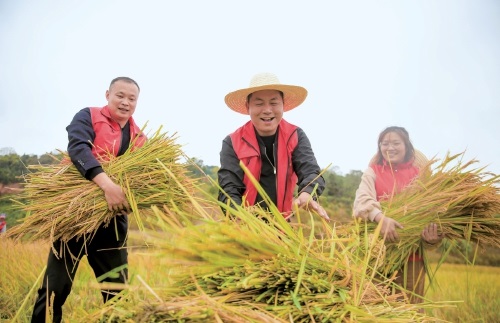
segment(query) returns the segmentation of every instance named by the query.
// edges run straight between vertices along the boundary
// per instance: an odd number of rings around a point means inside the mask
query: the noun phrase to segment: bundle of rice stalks
[[[91,236],[102,223],[109,224],[116,213],[109,210],[102,190],[94,183],[85,179],[70,161],[56,165],[28,165],[29,172],[25,177],[25,190],[19,199],[27,201],[26,203],[18,202],[18,206],[28,213],[21,224],[16,226],[9,231],[9,236],[17,238],[25,237],[30,240],[45,239],[55,240],[60,239],[65,242],[74,237]],[[161,132],[161,126],[148,141],[139,149],[129,150],[120,157],[111,157],[109,161],[101,163],[106,174],[116,183],[123,187],[134,218],[140,230],[144,227],[139,210],[149,208],[153,205],[167,204],[174,200],[179,208],[189,207],[186,191],[194,191],[195,183],[188,177],[186,166],[178,161],[183,154],[180,145],[175,143],[176,137]],[[182,189],[172,177],[172,174],[183,182]],[[63,153],[68,161],[67,154]]]
[[[173,298],[166,302],[145,304],[141,310],[134,318],[133,322],[181,322],[185,321],[196,322],[232,322],[236,323],[263,322],[275,323],[280,322],[289,322],[264,311],[254,308],[248,303],[242,304],[227,302],[227,298],[217,297],[210,297],[203,294],[198,296],[184,296]]]
[[[401,192],[382,202],[383,211],[386,216],[393,218],[402,224],[405,228],[397,230],[401,239],[396,243],[387,243],[387,252],[385,264],[381,271],[385,274],[389,274],[401,268],[411,254],[421,247],[421,234],[424,227],[431,223],[438,223],[439,230],[449,241],[460,240],[474,241],[481,245],[500,247],[500,196],[499,192],[500,176],[486,172],[484,168],[471,168],[475,160],[463,163],[461,158],[463,154],[446,155],[444,160],[434,168],[432,172],[422,172],[419,177]],[[375,228],[375,224],[370,224],[371,233]]]
[[[257,323],[267,322],[271,323],[302,322],[378,322],[396,323],[411,322],[445,322],[445,321],[415,313],[414,308],[402,303],[398,306],[389,307],[385,305],[376,305],[360,310],[356,307],[345,305],[346,309],[357,313],[353,316],[336,316],[337,312],[320,320],[316,320],[315,308],[308,309],[313,313],[297,321],[294,309],[289,306],[275,306],[271,308],[258,303],[244,302],[233,302],[229,297],[214,297],[201,294],[194,296],[181,296],[159,303],[147,303],[131,317],[125,319],[119,315],[112,315],[113,319],[119,322],[204,322]],[[276,311],[281,312],[283,316],[276,316]],[[310,306],[314,306],[313,301]]]
[[[406,304],[399,300],[400,294],[391,294],[391,281],[374,279],[375,272],[369,263],[378,257],[361,246],[372,242],[353,233],[349,238],[336,236],[335,230],[330,230],[328,236],[318,240],[314,236],[314,227],[309,237],[302,236],[299,231],[291,230],[289,224],[281,222],[283,216],[258,211],[267,221],[261,221],[254,208],[251,213],[242,208],[233,213],[233,219],[211,219],[205,216],[202,224],[195,225],[189,222],[188,218],[165,209],[163,213],[156,209],[157,223],[165,223],[163,230],[149,233],[149,243],[160,248],[157,255],[170,262],[170,267],[179,269],[168,276],[175,282],[168,287],[155,289],[161,297],[161,302],[149,302],[138,313],[147,317],[147,321],[215,321],[219,318],[225,322],[294,322],[345,321],[368,322],[390,320],[394,322],[429,322],[429,317],[417,312],[417,306]],[[170,239],[163,239],[166,234]]]
[[[231,217],[213,217],[201,208],[196,207],[198,222],[192,222],[193,215],[175,209],[164,207],[163,212],[153,207],[157,219],[152,218],[147,219],[157,224],[157,231],[148,232],[148,245],[158,247],[157,256],[167,262],[167,268],[173,269],[168,278],[175,282],[168,286],[156,286],[154,292],[156,301],[147,303],[132,313],[117,309],[111,316],[127,317],[137,321],[250,322],[329,322],[334,321],[371,322],[375,321],[400,322],[424,322],[432,320],[416,310],[429,305],[410,305],[398,300],[399,294],[390,294],[391,281],[374,279],[375,272],[369,263],[379,256],[368,251],[371,241],[353,233],[348,237],[340,237],[324,222],[327,234],[320,239],[314,236],[315,227],[311,228],[308,236],[304,236],[300,227],[295,231],[274,207],[270,212],[257,208],[248,209],[237,206],[227,210]]]

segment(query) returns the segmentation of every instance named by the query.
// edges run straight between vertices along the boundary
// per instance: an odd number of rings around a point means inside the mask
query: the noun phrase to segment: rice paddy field
[[[436,286],[428,290],[427,297],[434,302],[446,302],[426,311],[433,317],[450,322],[500,322],[500,268],[492,267],[443,264],[436,273]],[[36,282],[44,267],[49,248],[47,243],[16,243],[7,239],[0,239],[0,265],[1,269],[0,282],[0,318],[2,322],[29,322],[35,295],[32,290],[37,286]],[[130,300],[131,309],[138,303],[154,301],[154,296],[148,289],[149,287],[158,292],[157,286],[167,286],[173,282],[173,277],[177,268],[171,267],[165,259],[152,252],[131,249],[129,258],[130,266],[130,286],[133,296]],[[73,289],[64,307],[64,321],[69,322],[88,322],[99,321],[103,306],[98,285],[85,257],[81,263],[76,276]]]
[[[451,307],[436,308],[431,310],[433,316],[439,317],[452,322],[500,322],[500,281],[498,278],[500,274],[500,268],[498,267],[445,264],[436,273],[436,286],[428,290],[427,294],[428,298],[436,302],[443,301],[456,301],[455,305]]]

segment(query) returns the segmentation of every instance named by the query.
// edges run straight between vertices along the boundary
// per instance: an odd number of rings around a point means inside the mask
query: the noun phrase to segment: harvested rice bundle
[[[391,322],[429,322],[429,317],[417,312],[418,307],[397,301],[398,294],[394,295],[390,293],[391,280],[376,281],[369,263],[376,256],[358,246],[369,244],[361,236],[353,234],[348,237],[339,237],[330,229],[327,236],[319,239],[314,236],[314,226],[308,237],[303,236],[300,230],[292,230],[280,213],[270,213],[254,208],[250,211],[238,207],[232,211],[232,219],[225,218],[215,219],[206,214],[198,216],[204,221],[196,225],[188,220],[193,215],[187,215],[164,208],[164,213],[154,208],[157,219],[152,217],[147,220],[165,224],[162,230],[148,233],[151,244],[159,248],[157,255],[173,268],[168,277],[175,282],[164,288],[156,287],[162,301],[150,303],[134,313],[147,313],[148,320],[178,321],[216,321],[220,319],[226,322],[256,322],[274,320],[278,322],[345,321],[370,322],[391,319]],[[166,234],[170,239],[163,239]]]
[[[253,308],[251,304],[247,303],[233,303],[227,302],[227,298],[215,297],[202,296],[182,296],[174,298],[166,302],[146,304],[134,317],[134,322],[182,322],[186,321],[195,322],[226,322],[243,323],[254,322],[285,323],[290,321],[281,319],[262,309],[258,308]]]
[[[424,172],[404,190],[381,203],[384,213],[402,224],[404,228],[399,230],[400,241],[396,243],[387,243],[387,253],[385,263],[381,271],[385,274],[389,274],[402,267],[408,257],[420,247],[421,241],[421,233],[424,227],[430,223],[437,223],[441,232],[448,240],[461,240],[474,241],[481,245],[500,247],[500,196],[499,192],[500,176],[486,172],[481,168],[470,168],[477,161],[473,160],[465,163],[460,160],[463,154],[448,155],[432,172]],[[375,225],[369,224],[372,233]]]
[[[66,162],[58,165],[32,165],[27,168],[32,171],[25,176],[25,188],[21,198],[29,202],[25,203],[19,202],[19,207],[28,213],[23,222],[10,230],[9,235],[17,238],[26,237],[31,240],[44,239],[67,241],[72,238],[85,236],[89,238],[102,223],[109,224],[116,214],[109,210],[103,192],[96,184],[83,178],[71,162]],[[114,182],[120,184],[124,189],[134,218],[141,230],[143,225],[139,210],[149,208],[153,205],[167,204],[174,200],[179,208],[188,207],[188,197],[186,191],[193,191],[195,183],[188,177],[186,166],[180,163],[179,159],[183,154],[180,145],[175,143],[176,137],[161,132],[161,127],[142,147],[133,151],[129,150],[119,158],[111,156],[109,161],[102,161],[102,168]],[[183,188],[179,186],[177,181],[172,178],[172,174],[182,182]],[[64,153],[65,160],[69,160],[68,154]]]
[[[122,309],[112,316],[116,319],[120,318],[124,322],[214,322],[241,323],[260,323],[264,322],[281,323],[289,322],[296,323],[325,322],[392,322],[396,323],[411,322],[445,322],[439,319],[416,313],[414,307],[400,303],[399,306],[390,307],[382,304],[364,307],[362,310],[345,304],[345,310],[356,312],[354,316],[340,316],[333,313],[321,321],[316,321],[314,313],[317,309],[313,308],[306,309],[312,314],[301,319],[297,319],[293,313],[299,311],[288,306],[272,306],[246,302],[231,302],[230,297],[212,297],[201,294],[194,296],[180,296],[164,302],[147,302],[143,307],[132,314],[128,314],[128,320],[124,318],[128,310]],[[275,312],[282,313],[281,317],[276,316]]]

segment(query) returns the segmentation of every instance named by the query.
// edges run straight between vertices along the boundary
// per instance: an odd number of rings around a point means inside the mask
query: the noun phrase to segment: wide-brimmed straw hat
[[[242,114],[249,115],[245,104],[246,104],[248,95],[257,91],[266,90],[277,90],[283,92],[284,107],[284,111],[288,111],[300,105],[304,101],[307,96],[307,90],[300,86],[281,84],[278,79],[277,76],[271,73],[261,73],[256,75],[251,79],[249,87],[232,92],[231,92],[225,96],[225,102],[229,108]]]

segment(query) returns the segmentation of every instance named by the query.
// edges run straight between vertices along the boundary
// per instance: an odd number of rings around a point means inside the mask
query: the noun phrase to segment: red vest
[[[419,168],[414,165],[412,161],[405,163],[391,166],[384,160],[382,165],[376,164],[372,164],[371,167],[374,171],[376,175],[375,186],[378,201],[388,199],[394,194],[396,194],[409,185],[411,181],[417,177],[419,173]]]
[[[291,124],[282,119],[278,127],[277,150],[275,163],[276,163],[277,209],[285,215],[292,211],[293,194],[297,181],[297,175],[293,169],[292,160],[292,154],[298,143],[297,126]],[[259,181],[262,167],[261,154],[256,134],[252,122],[250,121],[230,135],[232,142],[233,148],[238,158],[248,169],[258,182]],[[246,188],[243,196],[247,206],[255,204],[258,191],[245,173],[243,180]]]
[[[121,145],[121,128],[119,124],[111,118],[108,106],[101,108],[90,108],[93,129],[96,135],[93,145],[92,152],[97,159],[104,160],[109,160],[111,155],[113,156],[117,156]],[[146,136],[141,132],[139,127],[135,123],[131,116],[129,120],[130,130],[130,135],[132,148],[137,148],[142,146],[146,140]]]

